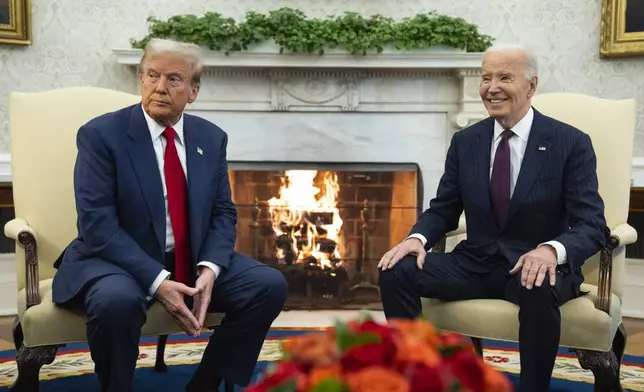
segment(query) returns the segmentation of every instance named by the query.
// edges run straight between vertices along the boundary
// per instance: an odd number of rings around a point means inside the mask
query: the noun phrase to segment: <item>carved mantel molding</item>
[[[213,51],[204,51],[204,77],[220,78],[219,85],[224,78],[256,78],[260,92],[262,81],[267,81],[265,89],[271,100],[264,105],[250,101],[245,105],[238,102],[209,101],[194,104],[194,110],[241,110],[302,111],[320,110],[355,111],[445,111],[449,113],[454,129],[461,129],[483,117],[484,108],[478,95],[478,88],[482,54],[443,49],[439,51],[396,51],[356,56],[339,52],[326,53],[322,56],[301,54],[285,54],[247,51],[225,54]],[[436,84],[429,84],[427,98],[406,101],[396,96],[395,90],[402,88],[404,79],[431,80]],[[143,51],[136,49],[114,49],[118,64],[136,68],[140,61]],[[376,84],[380,90],[377,103],[362,91],[372,90]],[[452,86],[446,89],[446,81]]]
[[[447,50],[443,51],[399,51],[355,56],[344,53],[327,53],[322,56],[302,54],[285,54],[247,51],[230,53],[228,56],[221,52],[209,51],[204,51],[204,66],[208,68],[306,68],[329,69],[413,69],[418,70],[455,69],[476,69],[480,68],[482,53],[470,53],[457,50]],[[136,66],[139,62],[143,52],[138,49],[113,49],[120,64]]]

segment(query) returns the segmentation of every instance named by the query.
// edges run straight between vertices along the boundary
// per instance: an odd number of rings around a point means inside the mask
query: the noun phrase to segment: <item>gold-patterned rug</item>
[[[91,374],[94,370],[91,358],[86,346],[81,344],[61,349],[52,364],[44,366],[41,372],[43,391],[52,390],[47,388],[48,384],[55,382],[57,391],[63,379],[79,379],[75,376]],[[559,354],[554,369],[551,391],[592,391],[593,374],[581,368],[574,355]],[[168,341],[165,354],[166,362],[169,366],[178,368],[187,365],[193,365],[199,362],[207,342],[206,337],[196,340],[175,338]],[[497,348],[494,344],[487,344],[484,354],[487,361],[514,378],[520,373],[519,354],[515,347],[501,342]],[[621,370],[622,384],[628,391],[644,391],[644,358],[627,356]],[[265,341],[260,355],[257,373],[260,375],[266,363],[280,359],[280,343],[294,334],[287,331],[276,331]],[[156,345],[152,339],[141,344],[137,375],[142,371],[147,379],[164,376],[151,370],[154,365]],[[0,391],[5,390],[17,376],[16,364],[13,352],[0,352]],[[82,377],[92,383],[92,387],[87,391],[94,390],[95,376]]]

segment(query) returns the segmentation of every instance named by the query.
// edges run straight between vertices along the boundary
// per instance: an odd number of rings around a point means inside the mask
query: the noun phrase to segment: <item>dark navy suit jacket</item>
[[[581,268],[585,261],[604,247],[610,234],[604,216],[604,204],[598,192],[598,181],[596,173],[596,157],[589,136],[576,128],[534,111],[534,118],[523,160],[511,202],[509,215],[503,228],[498,226],[491,208],[489,184],[492,140],[494,131],[494,118],[488,118],[456,133],[447,152],[444,174],[440,180],[436,196],[411,230],[426,237],[428,249],[438,242],[444,234],[457,228],[460,216],[464,210],[467,223],[467,238],[455,247],[454,252],[465,252],[469,257],[458,258],[469,269],[483,272],[494,264],[486,261],[501,258],[514,265],[521,255],[548,241],[556,240],[566,248],[568,268],[577,278],[576,283],[580,284],[583,280]]]
[[[137,104],[93,119],[79,129],[77,137],[78,154],[74,171],[75,198],[78,217],[78,237],[73,240],[55,264],[58,269],[53,282],[53,299],[57,304],[70,300],[89,282],[109,274],[125,274],[134,278],[146,292],[164,267],[166,214],[161,178],[149,130],[144,117],[141,105]],[[211,123],[198,117],[184,114],[184,135],[187,165],[190,245],[193,279],[200,261],[210,261],[222,267],[222,273],[230,267],[236,236],[236,209],[231,198],[226,159],[227,134]]]

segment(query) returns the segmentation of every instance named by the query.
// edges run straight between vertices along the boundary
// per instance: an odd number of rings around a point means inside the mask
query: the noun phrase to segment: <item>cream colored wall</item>
[[[434,0],[430,1],[412,0],[328,0],[324,1],[294,0],[277,1],[263,0],[194,0],[188,1],[166,0],[31,0],[33,4],[33,30],[34,44],[28,48],[0,46],[0,152],[8,152],[7,112],[7,96],[12,91],[31,91],[78,85],[91,85],[131,91],[134,85],[134,77],[116,64],[110,49],[128,47],[131,36],[139,38],[146,32],[145,19],[152,14],[161,18],[180,13],[201,13],[214,10],[239,19],[248,10],[266,11],[281,6],[297,7],[312,15],[337,14],[347,10],[400,17],[433,10],[463,17],[479,25],[483,31],[505,42],[516,42],[532,46],[541,60],[541,91],[572,91],[614,98],[636,97],[639,101],[637,140],[635,146],[635,156],[644,156],[644,58],[617,60],[598,60],[600,1],[580,0]]]

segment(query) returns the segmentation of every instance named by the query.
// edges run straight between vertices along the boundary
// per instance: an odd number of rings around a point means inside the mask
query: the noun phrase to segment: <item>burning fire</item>
[[[268,201],[273,229],[278,237],[277,256],[281,263],[301,263],[305,262],[317,264],[323,268],[328,268],[340,262],[341,241],[340,234],[343,222],[340,216],[336,201],[338,196],[339,188],[337,174],[332,172],[323,172],[323,189],[318,188],[314,181],[318,173],[314,170],[288,170],[282,178],[282,185],[279,190],[278,197],[273,197]]]

